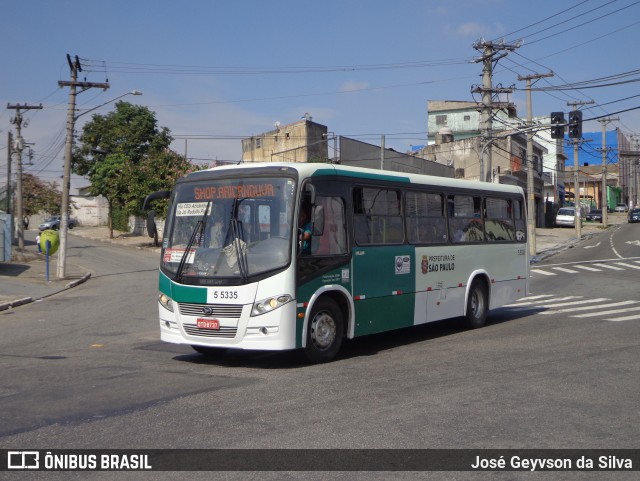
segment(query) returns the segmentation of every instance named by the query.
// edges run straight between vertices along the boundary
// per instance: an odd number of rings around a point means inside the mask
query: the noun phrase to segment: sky
[[[109,83],[109,90],[90,89],[77,95],[78,118],[76,132],[96,113],[105,115],[114,109],[115,98],[148,107],[156,116],[159,127],[167,127],[174,138],[171,148],[199,162],[241,159],[241,139],[273,129],[276,121],[284,125],[298,121],[306,114],[335,134],[379,145],[383,134],[386,146],[403,152],[427,142],[427,101],[432,100],[481,100],[471,87],[482,84],[482,64],[475,43],[487,40],[517,47],[495,63],[493,85],[515,90],[502,99],[516,103],[520,118],[527,118],[525,84],[517,78],[553,72],[555,76],[535,81],[532,96],[532,113],[535,117],[572,109],[567,103],[585,101],[583,132],[601,132],[602,124],[595,118],[617,118],[606,129],[620,129],[626,136],[640,135],[640,68],[637,53],[640,43],[640,0],[568,0],[564,1],[474,0],[325,0],[321,2],[281,0],[159,0],[149,1],[23,0],[3,3],[0,36],[0,103],[41,105],[43,109],[23,111],[28,123],[21,131],[26,141],[32,143],[33,163],[24,169],[48,182],[61,183],[69,89],[57,83],[71,79],[66,55],[78,56],[83,67],[80,80]],[[6,184],[7,156],[7,131],[16,131],[11,122],[16,110],[4,109],[0,111],[0,187]],[[72,189],[88,183],[73,177]],[[84,116],[82,112],[105,104]],[[136,89],[142,96],[126,95]]]

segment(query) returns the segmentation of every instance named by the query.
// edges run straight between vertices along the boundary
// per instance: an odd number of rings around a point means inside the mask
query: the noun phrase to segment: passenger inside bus
[[[311,254],[312,223],[311,223],[309,210],[311,209],[306,205],[302,205],[300,209],[299,220],[298,227],[299,225],[299,240],[301,249],[301,253],[306,255]]]

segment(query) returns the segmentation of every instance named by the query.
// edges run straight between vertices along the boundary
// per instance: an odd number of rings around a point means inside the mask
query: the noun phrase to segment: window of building
[[[436,125],[447,125],[447,115],[436,115]]]
[[[464,121],[469,121],[471,120],[471,116],[469,115],[464,115]]]

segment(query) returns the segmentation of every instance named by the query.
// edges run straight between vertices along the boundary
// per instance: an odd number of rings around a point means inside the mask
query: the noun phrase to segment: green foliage
[[[115,205],[111,211],[112,221],[112,225],[113,229],[126,232],[129,230],[129,216],[123,208],[119,206]]]
[[[168,148],[172,140],[168,128],[158,128],[155,114],[145,107],[132,105],[126,102],[117,102],[115,111],[104,116],[96,115],[84,126],[79,145],[74,151],[72,169],[75,174],[88,176],[91,183],[91,194],[106,196],[112,209],[112,219],[116,228],[115,212],[121,212],[125,217],[142,214],[140,210],[145,196],[155,191],[172,189],[177,179],[186,173],[202,168],[174,152]],[[161,218],[166,214],[166,203],[155,202],[153,207]]]

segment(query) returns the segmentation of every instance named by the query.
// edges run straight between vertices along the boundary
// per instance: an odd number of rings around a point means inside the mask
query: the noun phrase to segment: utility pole
[[[535,206],[534,176],[533,153],[533,130],[531,89],[532,85],[531,81],[554,76],[553,71],[545,74],[536,74],[522,77],[518,76],[519,81],[526,81],[527,101],[527,124],[528,128],[527,137],[527,210],[528,214],[527,218],[529,245],[529,252],[530,256],[536,256],[536,232],[537,218]]]
[[[618,120],[620,118],[606,118],[597,120],[602,124],[602,185],[601,202],[603,227],[608,227],[608,210],[607,167],[607,156],[608,150],[606,147],[606,125],[610,122]]]
[[[575,219],[575,225],[576,237],[581,240],[581,225],[582,219],[580,207],[579,178],[579,163],[578,154],[579,144],[581,143],[581,139],[572,139],[573,145],[574,167],[574,197]]]
[[[21,113],[21,110],[42,109],[42,105],[37,106],[33,105],[8,104],[6,109],[12,109],[16,110],[16,114],[12,121],[16,128],[16,140],[15,151],[17,154],[17,171],[16,194],[16,224],[18,236],[18,245],[19,249],[24,249],[24,214],[23,195],[22,172],[22,151],[24,148],[24,140],[22,137],[21,131],[24,120]]]
[[[578,150],[581,139],[574,139],[573,143],[574,165],[574,194],[575,216],[576,237],[581,240],[581,227],[582,217],[580,207],[580,200],[578,179],[579,163],[579,159]],[[573,107],[573,111],[577,111],[579,106],[593,104],[595,101],[578,101],[576,102],[567,102],[567,106]]]
[[[109,83],[78,82],[78,73],[82,71],[81,65],[77,55],[73,61],[67,53],[67,58],[70,69],[71,81],[58,81],[60,87],[70,87],[68,112],[67,115],[67,129],[65,149],[65,158],[63,176],[61,212],[60,231],[60,241],[58,259],[57,274],[58,278],[62,279],[66,277],[66,259],[67,239],[69,208],[69,197],[72,153],[74,129],[76,117],[75,112],[75,107],[77,92],[76,90],[79,86],[81,93],[91,88],[101,88],[105,90],[109,88]]]
[[[495,88],[492,87],[492,72],[494,67],[494,63],[508,54],[507,51],[513,51],[521,46],[521,40],[513,44],[506,44],[502,41],[496,43],[482,39],[477,41],[473,44],[473,48],[482,52],[482,56],[474,61],[483,63],[482,87],[478,86],[472,86],[471,93],[482,93],[481,116],[481,135],[483,139],[483,143],[492,140],[493,131],[492,127],[493,105],[493,93],[511,93],[513,89]],[[493,180],[492,167],[492,154],[491,147],[481,154],[480,163],[480,181],[484,182]],[[486,162],[484,157],[486,153]]]
[[[6,211],[12,219],[11,202],[11,169],[13,149],[13,141],[12,134],[9,130],[8,134],[7,145],[7,174],[6,207]],[[12,243],[13,241],[13,230],[11,230],[12,234]]]

